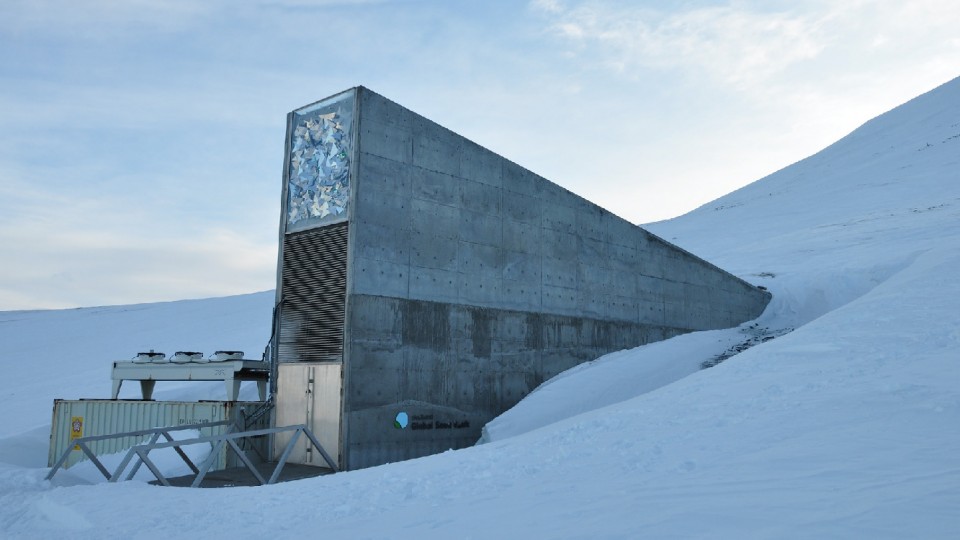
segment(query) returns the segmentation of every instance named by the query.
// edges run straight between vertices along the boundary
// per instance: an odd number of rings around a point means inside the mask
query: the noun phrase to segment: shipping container
[[[191,402],[128,400],[83,399],[79,400],[54,400],[48,466],[52,466],[73,443],[74,438],[112,434],[163,427],[171,427],[228,420],[238,421],[241,430],[264,429],[269,427],[270,414],[258,414],[264,402],[208,401]],[[110,439],[88,443],[95,454],[101,456],[120,452],[148,440],[149,436]],[[268,447],[267,436],[237,441],[254,462],[266,460]],[[211,470],[217,470],[241,465],[233,451],[228,451],[226,445]],[[64,465],[65,469],[88,458],[76,445]],[[224,433],[229,426],[216,426],[200,430],[202,436]]]

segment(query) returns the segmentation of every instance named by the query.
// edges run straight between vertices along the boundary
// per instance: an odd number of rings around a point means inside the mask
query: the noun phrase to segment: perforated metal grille
[[[328,226],[284,236],[279,343],[279,361],[284,362],[342,360],[344,319],[346,288],[347,244],[348,231],[347,222]]]

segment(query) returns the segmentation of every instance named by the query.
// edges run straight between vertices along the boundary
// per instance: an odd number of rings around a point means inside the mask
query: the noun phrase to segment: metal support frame
[[[156,381],[224,381],[228,401],[237,401],[241,381],[253,381],[257,383],[260,401],[265,401],[267,396],[267,385],[271,367],[265,362],[244,359],[198,363],[154,363],[114,362],[111,375],[112,381],[112,400],[118,399],[120,389],[124,380],[135,380],[140,382],[142,396],[144,400],[151,400]]]
[[[115,481],[87,443],[124,437],[151,436],[149,445],[156,442],[162,434],[167,441],[174,441],[170,434],[171,432],[222,426],[232,426],[227,430],[228,434],[237,426],[234,420],[226,420],[222,421],[192,424],[170,427],[163,427],[141,430],[130,431],[112,434],[81,437],[74,440],[73,444],[81,449],[85,454],[108,480]],[[50,480],[67,460],[74,448],[67,448],[48,473],[45,480]],[[184,453],[179,448],[175,449],[183,459],[189,461]],[[130,479],[139,467],[139,462],[128,479]],[[130,459],[124,458],[123,467],[127,465]]]
[[[101,472],[111,482],[116,482],[136,454],[137,462],[127,475],[126,480],[132,479],[141,464],[145,464],[162,485],[170,486],[169,480],[165,477],[149,457],[149,452],[155,449],[172,447],[195,474],[191,487],[198,487],[215,462],[218,454],[225,444],[233,450],[244,465],[258,481],[260,485],[276,483],[301,433],[305,435],[322,456],[332,471],[337,472],[337,466],[307,426],[303,424],[241,432],[228,431],[218,435],[204,436],[182,440],[174,440],[168,433],[172,431],[231,424],[230,420],[216,423],[198,424],[173,428],[158,428],[127,433],[79,438],[75,441]],[[236,441],[250,437],[273,435],[288,431],[294,431],[269,479],[265,480]],[[144,434],[152,434],[150,442],[131,447],[115,471],[111,475],[85,443],[90,441]],[[198,469],[180,447],[209,442],[214,448]],[[50,480],[66,460],[72,449],[68,449],[47,475],[46,479]],[[166,442],[158,442],[161,435],[167,438]]]

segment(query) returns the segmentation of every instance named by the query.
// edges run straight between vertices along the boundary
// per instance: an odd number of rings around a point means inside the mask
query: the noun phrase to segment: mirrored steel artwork
[[[344,215],[347,211],[350,189],[349,180],[352,137],[351,133],[353,109],[350,96],[305,114],[295,114],[295,124],[291,138],[291,152],[289,164],[289,174],[287,220],[289,226],[306,220],[315,221],[328,221]]]

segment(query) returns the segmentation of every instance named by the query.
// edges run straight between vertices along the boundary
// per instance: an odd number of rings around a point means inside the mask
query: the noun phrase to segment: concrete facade
[[[549,378],[573,366],[608,353],[692,331],[731,327],[760,315],[770,295],[449,130],[362,87],[355,89],[350,205],[344,217],[348,225],[342,361],[343,375],[339,454],[344,469],[356,469],[467,446],[478,440],[482,426]],[[282,406],[283,388],[278,390],[278,406]],[[299,360],[281,355],[280,362]]]

